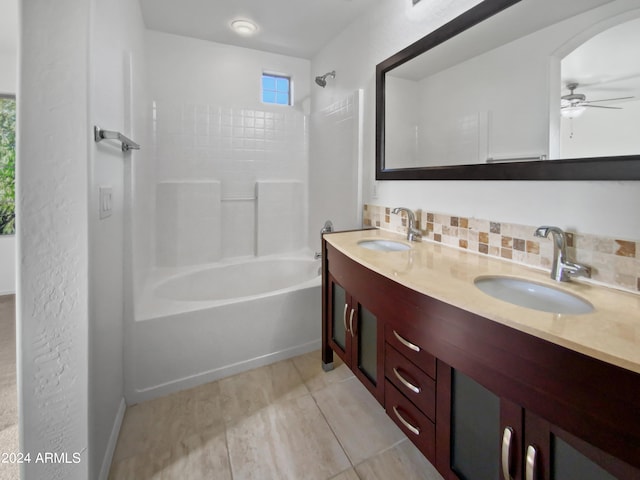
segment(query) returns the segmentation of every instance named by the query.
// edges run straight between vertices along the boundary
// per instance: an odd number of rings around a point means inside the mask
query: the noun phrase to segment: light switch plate
[[[104,187],[99,187],[99,218],[102,219],[106,218],[112,215],[112,200],[113,189],[109,185]]]

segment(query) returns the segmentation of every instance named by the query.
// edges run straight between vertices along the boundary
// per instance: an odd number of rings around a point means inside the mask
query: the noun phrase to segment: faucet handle
[[[410,241],[421,241],[422,237],[421,231],[415,228],[411,228],[408,232],[407,235],[407,239]]]
[[[577,263],[565,261],[563,265],[565,271],[571,276],[583,276],[587,278],[591,278],[592,270],[589,266]]]
[[[552,226],[540,226],[534,231],[534,236],[538,237],[545,238],[551,233],[559,235],[565,237],[565,232],[558,227]]]

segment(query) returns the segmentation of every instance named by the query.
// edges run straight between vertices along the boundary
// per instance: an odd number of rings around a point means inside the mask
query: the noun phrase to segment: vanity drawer
[[[385,375],[389,381],[395,385],[397,389],[409,399],[428,417],[433,420],[435,419],[435,381],[397,351],[390,345],[386,343],[385,368]]]
[[[427,458],[431,463],[435,462],[435,424],[428,419],[418,408],[399,392],[392,383],[387,380],[385,384],[385,408],[387,413],[390,417]]]
[[[435,357],[427,352],[420,344],[420,342],[415,340],[406,326],[394,325],[386,322],[385,329],[385,341],[392,346],[403,355],[410,360],[429,376],[434,379],[436,378],[436,361]]]

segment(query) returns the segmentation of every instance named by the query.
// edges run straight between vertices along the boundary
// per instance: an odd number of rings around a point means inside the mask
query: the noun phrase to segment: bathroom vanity
[[[518,480],[640,478],[640,296],[577,282],[559,285],[541,271],[428,242],[408,244],[401,236],[378,229],[328,234],[323,237],[323,367],[330,370],[334,353],[342,359],[386,410],[388,414],[446,479],[514,479]],[[524,278],[580,297],[593,306],[593,312],[577,315],[557,314],[525,308],[490,297],[474,285],[475,278],[490,275]],[[377,251],[362,247],[363,240],[410,246],[399,251]]]

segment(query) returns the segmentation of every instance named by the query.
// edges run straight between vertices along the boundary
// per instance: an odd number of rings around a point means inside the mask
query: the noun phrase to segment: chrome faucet
[[[400,214],[401,212],[405,212],[407,216],[408,220],[407,231],[407,241],[421,241],[421,234],[419,230],[415,228],[415,216],[412,210],[406,208],[400,207],[395,207],[391,213],[396,214]]]
[[[534,234],[537,237],[542,237],[546,238],[552,233],[554,245],[554,257],[550,275],[553,280],[564,282],[569,282],[572,276],[580,276],[591,277],[591,268],[585,265],[572,262],[567,260],[566,245],[566,236],[564,231],[558,227],[550,226],[542,226],[537,228]]]

